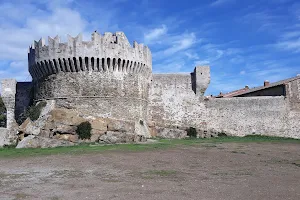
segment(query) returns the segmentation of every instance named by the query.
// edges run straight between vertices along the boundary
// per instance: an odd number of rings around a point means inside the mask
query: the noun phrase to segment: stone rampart
[[[150,121],[154,122],[156,126],[169,127],[187,127],[192,126],[196,127],[201,126],[202,122],[206,120],[205,111],[205,107],[203,101],[204,96],[198,96],[194,91],[201,91],[201,95],[208,85],[202,87],[202,88],[193,87],[195,82],[194,78],[197,74],[153,74],[152,81],[149,98],[150,99],[149,106],[149,111]]]
[[[192,73],[176,74],[152,74],[152,60],[149,48],[135,42],[131,47],[124,33],[120,32],[100,34],[94,31],[91,41],[83,41],[81,34],[74,38],[69,35],[67,43],[61,43],[58,36],[54,38],[48,37],[48,46],[43,39],[37,41],[29,48],[28,59],[29,71],[33,79],[33,83],[18,83],[16,88],[16,80],[2,80],[2,97],[7,109],[8,129],[12,128],[14,120],[15,106],[17,113],[25,109],[30,100],[31,86],[35,101],[53,100],[53,108],[58,109],[76,111],[80,117],[85,119],[102,118],[108,118],[115,122],[124,121],[134,124],[136,133],[149,137],[149,131],[153,135],[184,138],[186,134],[185,128],[193,127],[203,132],[202,136],[209,136],[205,133],[223,133],[240,136],[255,134],[300,138],[300,80],[296,79],[280,86],[286,91],[286,96],[269,97],[242,97],[217,99],[203,96],[210,82],[210,68],[206,66],[196,67]]]
[[[190,74],[154,74],[150,91],[149,116],[150,124],[159,130],[164,127],[166,130],[173,129],[184,129],[189,127],[193,127],[204,132],[225,133],[229,135],[242,136],[256,134],[285,137],[300,138],[300,124],[299,97],[298,82],[296,81],[290,83],[289,95],[285,97],[284,96],[272,97],[268,96],[264,97],[247,97],[225,98],[210,98],[200,97],[195,94]],[[173,133],[177,134],[178,130]]]
[[[36,101],[48,99],[55,99],[58,107],[66,107],[76,109],[87,115],[127,120],[144,121],[147,119],[147,111],[149,87],[151,79],[152,67],[152,62],[151,53],[148,47],[134,42],[132,47],[129,43],[124,33],[121,32],[100,34],[94,31],[91,41],[82,41],[81,34],[74,38],[68,35],[68,43],[60,43],[59,37],[49,38],[47,46],[42,38],[29,49],[29,70],[33,78],[34,90],[34,97]]]
[[[41,39],[38,41],[34,41],[33,45],[29,48],[28,58],[29,64],[29,71],[32,76],[34,81],[40,79],[44,78],[52,74],[56,74],[60,72],[74,72],[85,71],[108,72],[136,73],[142,75],[150,75],[152,70],[152,62],[151,53],[148,47],[136,42],[131,46],[123,32],[109,33],[102,35],[96,32],[93,32],[91,41],[83,41],[81,34],[74,38],[68,35],[68,43],[61,43],[59,38],[57,35],[54,39],[50,37],[48,39],[48,45],[45,44],[45,40]]]
[[[274,136],[289,137],[300,138],[300,123],[295,121],[291,123],[290,119],[289,102],[284,96],[280,96],[278,97],[240,97],[232,98],[210,99],[205,102],[205,106],[207,110],[207,128],[208,130],[212,129],[218,132],[224,132],[231,135],[242,136],[254,134],[258,134]],[[298,131],[296,131],[291,127],[298,126]]]
[[[106,117],[127,120],[133,120],[137,121],[146,119],[148,100],[149,83],[142,77],[133,75],[123,74],[114,74],[80,72],[76,73],[62,73],[50,76],[42,82],[38,83],[39,84],[36,88],[36,100],[55,99],[58,107],[63,107],[72,109],[76,109],[87,115],[102,117]]]

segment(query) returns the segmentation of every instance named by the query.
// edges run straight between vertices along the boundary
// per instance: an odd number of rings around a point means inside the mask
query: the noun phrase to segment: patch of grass
[[[162,176],[169,176],[174,175],[178,172],[177,171],[171,170],[150,170],[145,173],[155,175]]]
[[[224,176],[231,177],[246,176],[251,176],[253,175],[251,171],[247,170],[231,170],[227,171],[221,171],[212,173],[212,175],[217,176]]]
[[[51,172],[53,173],[52,176],[53,177],[58,178],[56,177],[69,178],[80,178],[85,176],[86,174],[84,172],[76,170],[56,170]]]
[[[210,148],[217,147],[217,145],[216,144],[212,144],[206,143],[201,145],[202,147],[206,147]]]
[[[261,161],[269,164],[291,164],[291,162],[290,161],[286,159],[272,158],[267,160]]]
[[[265,142],[284,143],[300,143],[300,139],[282,138],[277,137],[255,136],[245,137],[221,137],[217,138],[195,139],[197,138],[189,139],[160,139],[157,143],[143,144],[126,144],[104,145],[97,145],[83,144],[75,146],[65,147],[61,147],[41,149],[40,148],[34,149],[16,149],[8,148],[10,149],[0,148],[0,158],[20,157],[49,155],[68,154],[74,155],[78,154],[97,153],[108,151],[144,151],[160,149],[170,148],[178,146],[190,146],[202,144],[203,145],[214,145],[220,143],[228,143],[232,142],[237,143]]]
[[[14,193],[14,198],[15,196],[14,200],[18,200],[25,199],[31,196],[25,193],[16,193],[15,195]]]
[[[10,144],[12,145],[6,145],[2,147],[5,149],[12,149],[16,148],[16,144]]]
[[[237,151],[231,151],[231,153],[242,154],[247,154],[245,152]]]
[[[14,174],[0,173],[0,179],[5,179],[3,178],[10,179],[16,179],[21,178],[27,175],[25,174]]]
[[[300,167],[300,160],[299,160],[292,162],[292,164],[298,167]]]
[[[280,165],[284,164],[289,165],[291,164],[294,165],[298,167],[300,167],[300,160],[292,161],[291,161],[284,159],[272,158],[269,160],[260,161],[263,162],[270,164],[282,164]]]
[[[157,177],[167,178],[168,177],[172,177],[176,176],[178,172],[174,170],[148,170],[148,171],[140,173],[140,176],[145,179],[153,179]]]
[[[61,199],[57,196],[53,196],[55,197],[51,197],[50,200],[57,200]]]

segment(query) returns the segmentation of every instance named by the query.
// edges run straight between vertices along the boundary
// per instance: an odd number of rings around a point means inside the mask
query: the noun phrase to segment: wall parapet
[[[61,43],[58,35],[54,38],[48,37],[48,47],[45,43],[45,39],[41,39],[38,41],[34,41],[33,45],[29,48],[28,59],[29,67],[29,71],[34,80],[42,78],[49,75],[61,72],[95,71],[102,72],[113,72],[132,73],[149,74],[152,70],[152,60],[151,53],[148,47],[136,42],[131,46],[123,32],[109,33],[108,32],[103,35],[96,32],[93,32],[91,41],[83,41],[81,33],[76,37],[72,37],[68,35],[68,41],[65,43]]]

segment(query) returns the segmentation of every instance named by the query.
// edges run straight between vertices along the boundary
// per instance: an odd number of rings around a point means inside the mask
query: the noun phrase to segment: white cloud
[[[198,60],[194,62],[195,67],[196,66],[209,65],[210,63],[210,61],[208,60]]]
[[[244,62],[244,58],[241,56],[237,56],[232,58],[231,57],[230,62],[235,64],[239,64]]]
[[[288,40],[283,41],[279,42],[275,45],[278,49],[282,50],[286,50],[291,51],[298,53],[300,52],[300,36],[299,38]]]
[[[163,53],[165,55],[171,55],[177,52],[188,49],[194,45],[197,42],[196,37],[194,33],[188,33],[190,34],[185,34],[180,37],[179,39],[174,41],[172,46],[164,50]]]
[[[185,52],[184,54],[190,59],[199,59],[199,57],[197,53],[195,53]]]
[[[283,15],[275,15],[274,13],[267,10],[263,10],[265,11],[251,12],[250,12],[247,14],[238,18],[238,21],[245,24],[250,24],[254,28],[256,27],[258,32],[265,31],[270,32],[274,31],[278,29],[282,29],[282,26],[278,23],[281,18],[285,16]]]
[[[219,6],[230,3],[234,2],[236,0],[216,0],[209,5],[214,6]]]
[[[62,4],[57,1],[51,1],[51,5],[46,3],[48,7],[42,10],[34,4],[26,3],[28,4],[13,5],[8,3],[0,5],[0,11],[6,11],[1,13],[1,19],[0,28],[0,42],[1,46],[0,51],[0,60],[4,60],[11,61],[9,66],[1,71],[0,78],[4,78],[13,77],[18,79],[16,80],[22,80],[28,78],[27,65],[27,56],[28,48],[33,42],[33,40],[37,40],[41,37],[53,36],[58,35],[65,37],[67,34],[76,35],[81,32],[85,32],[88,22],[81,17],[80,13],[67,7],[60,7]],[[11,12],[7,12],[7,8],[13,8],[8,10]],[[20,70],[15,71],[16,67]],[[65,3],[62,5],[68,5]],[[27,12],[29,8],[29,12]]]
[[[244,70],[242,71],[240,71],[240,75],[245,75],[246,73]]]
[[[300,31],[291,31],[289,32],[283,33],[282,38],[287,39],[298,37],[300,37]]]
[[[10,67],[17,69],[21,69],[25,67],[23,66],[27,66],[28,62],[26,61],[22,61],[24,60],[20,61],[14,61],[10,63]]]
[[[149,44],[157,42],[163,40],[162,37],[164,35],[167,33],[167,27],[164,25],[161,26],[161,27],[153,29],[144,34],[144,42],[147,44]]]

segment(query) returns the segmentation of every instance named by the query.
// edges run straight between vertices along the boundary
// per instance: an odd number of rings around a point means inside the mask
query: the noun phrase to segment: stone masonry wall
[[[44,40],[34,41],[34,45],[29,48],[28,60],[30,73],[33,78],[34,90],[34,99],[37,101],[48,99],[55,99],[57,107],[62,107],[75,109],[86,115],[119,119],[138,121],[147,119],[147,111],[149,88],[152,70],[152,60],[151,53],[148,47],[136,42],[131,46],[123,32],[109,33],[104,33],[104,35],[94,32],[90,41],[83,41],[81,34],[74,38],[69,35],[67,43],[61,43],[58,36],[54,38],[49,37],[47,46]]]
[[[289,96],[269,97],[247,97],[225,98],[220,99],[199,97],[193,91],[191,81],[191,76],[188,74],[154,74],[150,91],[149,121],[153,122],[155,127],[166,128],[183,129],[191,126],[205,131],[220,132],[224,132],[230,135],[242,136],[252,134],[258,134],[285,137],[300,138],[300,122],[299,99],[299,81],[294,81],[290,83]]]
[[[295,80],[294,80],[286,84],[286,91],[290,106],[290,108],[292,111],[296,111],[300,112],[300,78]]]
[[[193,80],[191,74],[153,74],[152,81],[149,98],[149,120],[155,123],[156,126],[163,127],[187,127],[192,126],[196,127],[201,126],[206,119],[206,115],[204,103],[200,100],[204,97],[197,96],[192,88],[192,84]]]
[[[279,97],[244,97],[213,99],[206,101],[205,104],[207,111],[207,130],[213,129],[219,132],[224,132],[233,135],[241,136],[255,134],[300,138],[299,129],[299,122],[290,122],[290,113],[288,107],[288,100],[281,96]],[[298,132],[292,127],[298,125]]]
[[[133,120],[137,121],[142,120],[146,120],[147,110],[146,111],[148,97],[149,85],[148,81],[142,76],[131,74],[122,73],[79,72],[75,73],[59,73],[48,77],[42,81],[37,82],[35,88],[35,100],[52,99],[56,99],[57,105],[59,107],[64,107],[78,110],[87,115],[92,115],[100,117],[105,117],[128,120]]]
[[[17,83],[15,79],[3,79],[1,83],[1,96],[6,108],[7,112],[7,128],[9,131],[12,127],[15,121],[15,103],[16,89],[16,85]]]

